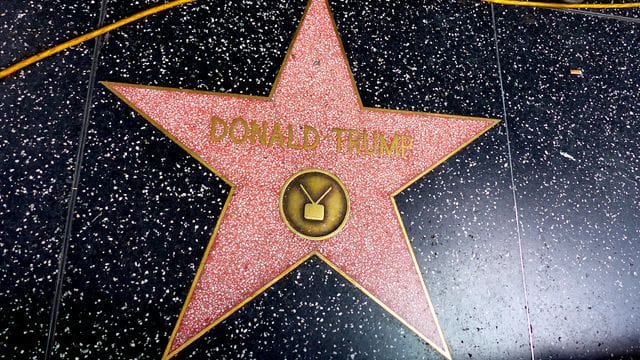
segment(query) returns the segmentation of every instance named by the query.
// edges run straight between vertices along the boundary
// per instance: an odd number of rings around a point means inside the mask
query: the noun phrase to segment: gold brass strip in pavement
[[[84,42],[92,39],[135,21],[148,16],[177,6],[196,1],[197,0],[176,0],[140,12],[111,24],[100,28],[65,42],[18,62],[5,69],[0,71],[0,79],[4,78],[20,70],[41,60]]]
[[[583,3],[576,4],[570,3],[557,3],[533,1],[511,0],[480,0],[484,2],[504,5],[530,7],[565,9],[610,9],[633,8],[640,7],[640,2],[619,3],[611,4],[605,4]]]
[[[148,9],[121,20],[60,44],[16,63],[5,69],[0,71],[0,80],[18,71],[43,59],[65,50],[81,43],[87,41],[145,17],[177,6],[196,1],[197,0],[177,0]],[[505,5],[531,7],[565,9],[610,9],[633,8],[640,7],[640,2],[621,3],[613,4],[576,4],[513,0],[479,0],[483,2]],[[274,90],[280,77],[277,77],[272,88]],[[288,52],[286,53],[285,60],[288,56]]]

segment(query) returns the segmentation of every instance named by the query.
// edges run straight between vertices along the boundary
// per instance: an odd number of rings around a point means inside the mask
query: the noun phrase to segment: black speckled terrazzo
[[[508,115],[510,126],[515,180],[525,254],[525,264],[534,336],[536,357],[541,359],[584,358],[637,358],[640,353],[640,265],[640,153],[638,149],[640,117],[640,28],[637,24],[545,11],[500,9],[498,24],[499,42],[510,46],[501,47]],[[570,69],[582,69],[583,76],[569,75]]]
[[[636,11],[607,12],[632,18],[604,18],[578,13],[493,6],[470,1],[428,3],[332,1],[331,6],[364,103],[368,106],[502,118],[503,122],[399,195],[396,199],[453,359],[640,359],[640,191],[640,157],[638,127],[640,120],[640,27]],[[93,40],[0,81],[0,359],[160,359],[228,193],[228,186],[96,82],[113,81],[257,95],[267,95],[306,3],[301,0],[264,2],[199,0],[191,4],[157,14],[102,37],[92,73]],[[175,359],[441,359],[440,355],[323,262],[314,257],[178,354]],[[83,1],[4,2],[0,4],[0,68],[95,27],[103,14],[109,23],[164,1]],[[68,238],[64,235],[79,144],[86,143]],[[59,308],[54,305],[60,256],[68,239]],[[48,335],[51,316],[55,319],[55,334]],[[87,91],[93,95],[84,119]],[[89,122],[86,137],[81,134],[83,119]],[[583,75],[569,75],[571,69],[582,69]]]
[[[45,353],[51,308],[55,290],[59,256],[64,237],[65,222],[83,113],[89,80],[93,42],[89,42],[64,55],[44,60],[21,73],[0,81],[0,358],[11,359],[42,358]],[[3,1],[0,5],[0,69],[20,59],[33,54],[64,39],[75,36],[98,22],[99,4],[81,1]]]
[[[344,1],[331,3],[337,23],[359,88],[363,103],[367,106],[453,114],[498,117],[501,111],[500,92],[493,40],[490,7],[484,4],[467,2],[454,2],[445,0],[411,4],[400,1]]]

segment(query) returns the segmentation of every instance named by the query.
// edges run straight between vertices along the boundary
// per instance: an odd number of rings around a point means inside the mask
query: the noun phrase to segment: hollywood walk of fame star
[[[322,259],[444,356],[451,357],[394,200],[396,194],[496,124],[496,120],[368,108],[362,105],[328,5],[324,0],[310,0],[269,97],[262,97],[150,87],[118,83],[104,83],[108,88],[203,164],[230,184],[232,188],[164,354],[169,359],[313,255]],[[317,177],[314,184],[304,176]]]

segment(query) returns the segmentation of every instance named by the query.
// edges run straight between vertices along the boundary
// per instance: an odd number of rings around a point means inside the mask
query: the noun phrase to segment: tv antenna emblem
[[[304,219],[311,220],[320,221],[324,220],[325,208],[323,204],[319,204],[332,189],[332,187],[330,187],[322,194],[318,200],[314,201],[309,194],[301,182],[300,186],[303,192],[309,201],[304,207]]]
[[[303,238],[311,240],[324,240],[334,236],[341,231],[347,221],[350,209],[349,197],[344,185],[337,176],[324,170],[316,169],[306,169],[296,173],[285,182],[280,195],[280,211],[282,219],[289,229]]]

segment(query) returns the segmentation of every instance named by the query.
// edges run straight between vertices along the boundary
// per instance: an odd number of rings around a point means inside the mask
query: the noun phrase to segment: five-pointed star
[[[310,257],[315,255],[326,262],[447,358],[450,354],[396,206],[393,196],[494,125],[496,120],[448,116],[415,112],[383,110],[363,107],[356,89],[327,3],[323,0],[311,0],[306,10],[269,97],[259,97],[148,87],[117,83],[105,83],[107,87],[202,163],[232,185],[232,190],[205,254],[163,357],[170,358]],[[334,174],[345,186],[351,203],[350,214],[342,231],[325,240],[313,241],[297,235],[285,225],[279,210],[279,198],[284,183],[294,174],[302,170],[315,168]],[[382,134],[390,143],[394,136],[412,140],[404,154],[369,153],[363,151],[363,139],[350,143],[349,132],[338,129],[355,129],[353,134]],[[251,121],[270,130],[279,125],[282,135],[263,143],[242,134],[251,131]],[[302,125],[318,129],[318,146],[306,149],[288,145],[302,144]],[[212,119],[224,122],[230,127],[235,118],[235,137],[226,134]]]

